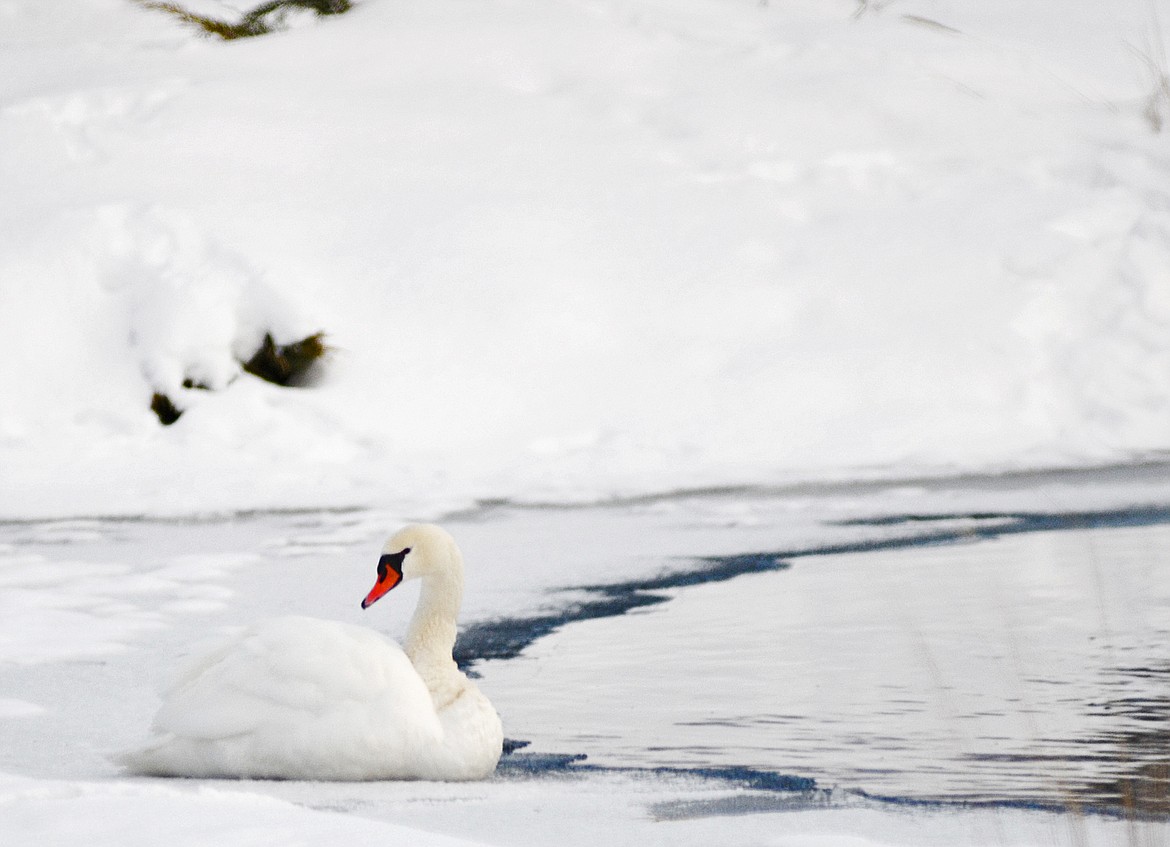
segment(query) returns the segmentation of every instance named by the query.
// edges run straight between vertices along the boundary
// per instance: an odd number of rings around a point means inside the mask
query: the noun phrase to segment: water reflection
[[[1128,693],[1090,705],[1090,714],[1115,727],[1085,741],[1089,749],[1109,751],[1102,768],[1108,775],[1075,791],[1073,797],[1086,803],[1106,803],[1136,814],[1170,816],[1170,663],[1154,667],[1122,667],[1112,671],[1112,687]]]

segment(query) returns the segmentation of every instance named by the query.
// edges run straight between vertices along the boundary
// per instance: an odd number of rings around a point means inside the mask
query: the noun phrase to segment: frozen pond
[[[221,789],[264,793],[304,805],[433,829],[438,799],[445,803],[440,832],[513,841],[516,817],[548,806],[558,813],[530,821],[532,843],[565,835],[556,823],[591,818],[601,797],[621,793],[611,825],[619,841],[638,842],[638,821],[726,819],[789,809],[993,806],[999,808],[1104,810],[1162,818],[1170,812],[1167,769],[1170,758],[1170,513],[1161,472],[1135,482],[1105,480],[1090,490],[1062,483],[827,487],[818,491],[700,493],[588,508],[483,507],[443,519],[464,547],[469,566],[465,624],[457,652],[501,712],[507,737],[528,744],[506,758],[496,779],[475,787],[219,783]],[[371,625],[400,637],[413,602],[409,585],[372,614],[359,610],[381,541],[405,516],[354,512],[243,515],[198,521],[84,519],[0,524],[0,775],[126,786],[108,755],[140,740],[158,703],[156,691],[179,661],[232,628],[272,614],[307,614]]]

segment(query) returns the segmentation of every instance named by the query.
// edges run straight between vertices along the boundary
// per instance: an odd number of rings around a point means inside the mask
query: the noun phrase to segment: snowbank
[[[365,0],[347,14],[248,42],[214,42],[125,0],[9,0],[0,7],[0,334],[0,514],[175,513],[257,507],[373,503],[417,512],[478,497],[581,498],[715,484],[1122,461],[1170,448],[1170,153],[1150,122],[1156,76],[1131,46],[1166,67],[1150,3],[905,1],[900,3],[606,0]],[[323,329],[336,349],[324,382],[310,389],[280,389],[240,373],[239,362],[267,331],[285,343]],[[186,413],[166,429],[147,408],[153,391],[167,392]],[[186,379],[218,390],[183,389]]]
[[[0,838],[13,847],[37,845],[120,845],[124,847],[151,847],[163,843],[177,847],[201,847],[212,843],[224,847],[251,847],[258,844],[276,843],[306,847],[342,843],[356,847],[384,847],[398,844],[424,847],[466,847],[475,843],[401,826],[367,820],[360,817],[311,810],[262,795],[204,787],[188,788],[126,782],[114,784],[35,780],[0,774]]]

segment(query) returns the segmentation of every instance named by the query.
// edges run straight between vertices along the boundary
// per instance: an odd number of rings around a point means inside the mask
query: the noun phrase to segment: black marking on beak
[[[377,568],[378,581],[380,582],[386,579],[388,569],[396,572],[400,578],[403,576],[402,571],[403,562],[407,554],[411,552],[410,548],[405,548],[398,553],[386,554],[380,557]]]
[[[402,568],[405,557],[410,552],[410,548],[406,548],[398,553],[385,554],[380,557],[377,568],[377,582],[360,604],[364,610],[402,582],[403,578]]]

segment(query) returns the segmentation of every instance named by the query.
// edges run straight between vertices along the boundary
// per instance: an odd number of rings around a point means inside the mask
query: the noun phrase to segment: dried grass
[[[309,380],[314,367],[329,351],[323,331],[287,345],[278,345],[270,334],[266,334],[261,347],[242,367],[245,371],[273,383],[284,386],[296,386],[305,384]]]
[[[284,16],[291,10],[303,9],[315,12],[319,16],[341,14],[353,8],[350,0],[273,0],[249,11],[236,23],[216,19],[194,13],[177,3],[152,0],[136,0],[144,8],[167,13],[187,24],[197,27],[204,35],[218,37],[224,40],[232,40],[263,35],[283,28]]]

